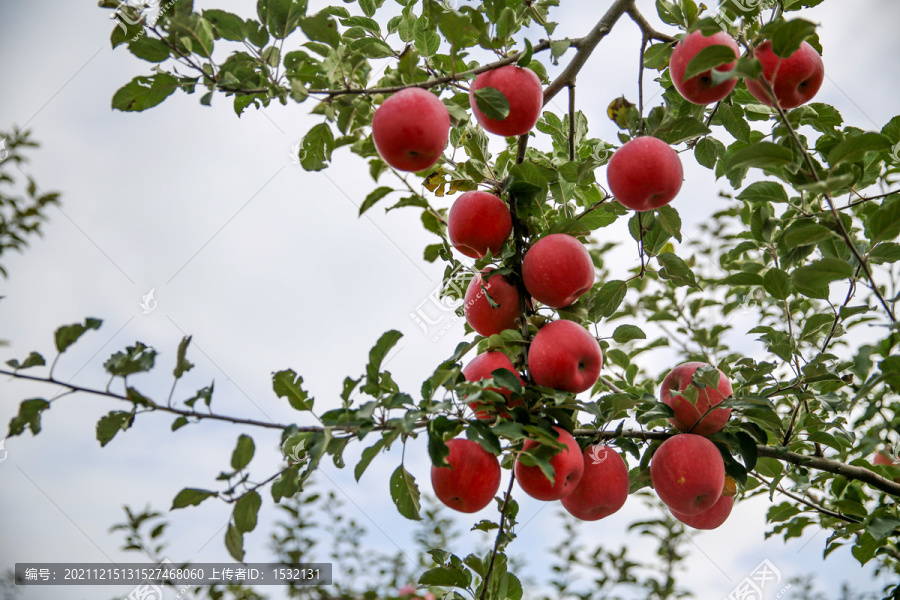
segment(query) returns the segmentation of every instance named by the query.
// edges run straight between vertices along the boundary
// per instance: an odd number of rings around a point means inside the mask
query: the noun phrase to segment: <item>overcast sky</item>
[[[44,236],[23,254],[2,257],[11,277],[0,283],[0,338],[12,343],[1,351],[3,361],[37,350],[52,359],[54,328],[92,316],[105,320],[102,329],[87,334],[57,365],[57,376],[91,388],[106,385],[102,365],[111,353],[139,340],[159,350],[156,372],[132,379],[141,392],[159,398],[168,393],[175,351],[183,334],[194,335],[190,357],[197,365],[177,387],[184,396],[215,380],[214,409],[254,419],[293,422],[297,414],[271,392],[271,372],[291,367],[302,375],[320,410],[337,405],[342,378],[362,373],[370,346],[389,328],[406,334],[388,360],[398,383],[415,396],[422,380],[462,339],[462,323],[446,317],[437,328],[449,327],[436,343],[410,317],[438,284],[444,267],[423,262],[421,250],[435,239],[421,228],[416,209],[385,213],[377,208],[357,219],[358,206],[373,187],[365,163],[342,149],[326,172],[307,173],[289,159],[291,147],[315,121],[306,115],[312,104],[250,109],[238,120],[228,99],[218,95],[209,108],[181,92],[144,114],[111,111],[112,94],[134,76],[150,73],[150,65],[108,44],[113,24],[94,1],[5,1],[0,3],[3,92],[0,96],[0,128],[28,127],[43,145],[26,168],[45,191],[62,191],[61,209],[51,208]],[[121,537],[107,530],[122,518],[121,506],[167,508],[181,487],[214,488],[216,475],[227,467],[240,427],[205,424],[170,433],[168,417],[150,416],[101,450],[93,432],[98,417],[121,406],[95,397],[73,396],[55,404],[43,419],[44,432],[6,440],[7,459],[0,465],[0,570],[21,562],[98,562],[138,560],[139,556],[120,552]],[[816,100],[833,104],[850,124],[878,130],[897,112],[900,4],[886,0],[859,0],[851,4],[831,1],[806,15],[819,24],[827,78]],[[841,580],[874,583],[844,548],[821,562],[826,533],[813,528],[799,541],[763,540],[765,500],[738,504],[731,519],[717,531],[691,535],[691,555],[680,583],[702,598],[723,598],[763,560],[770,560],[786,579],[809,573],[833,596]],[[635,100],[639,36],[635,25],[624,19],[596,51],[578,81],[578,103],[590,120],[592,136],[615,141],[615,126],[603,115],[608,102],[623,94]],[[366,544],[388,552],[411,544],[411,524],[395,513],[386,480],[401,458],[395,453],[377,458],[360,483],[327,461],[320,482],[337,489],[349,514],[370,529]],[[222,538],[230,507],[214,502],[172,513],[172,561],[228,561]],[[529,574],[543,582],[549,574],[547,549],[559,541],[558,504],[544,504],[520,495],[522,526],[511,553],[528,558]],[[727,202],[717,195],[724,184],[686,158],[686,182],[676,203],[688,232]],[[647,513],[633,498],[620,513],[601,522],[582,524],[585,540],[647,552],[649,544],[624,528]],[[567,2],[554,12],[559,36],[583,36],[610,2]],[[57,390],[4,380],[0,417],[4,428],[23,398],[52,396]],[[252,473],[262,480],[281,465],[277,433],[253,432],[258,450]],[[260,526],[244,540],[250,561],[272,559],[266,545],[276,513],[266,492]],[[128,590],[30,587],[21,594],[27,600],[58,598],[104,599]],[[422,437],[406,453],[406,465],[427,492],[429,463]],[[197,8],[226,8],[245,17],[256,15],[252,0],[196,1]],[[668,349],[644,354],[646,369],[654,375],[667,371],[675,357]],[[625,220],[596,234],[597,240],[626,239]],[[152,288],[158,306],[145,315],[139,303]],[[661,31],[651,0],[638,0],[639,6]],[[462,531],[493,512],[456,519]],[[623,267],[637,262],[630,245],[620,253]],[[453,550],[470,551],[471,539]],[[647,74],[648,98],[656,92]]]

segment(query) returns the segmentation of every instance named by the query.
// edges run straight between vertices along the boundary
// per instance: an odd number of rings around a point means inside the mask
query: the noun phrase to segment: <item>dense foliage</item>
[[[366,445],[354,470],[357,480],[383,450],[425,435],[432,461],[440,466],[447,455],[446,440],[465,434],[510,467],[528,437],[556,446],[553,424],[569,430],[582,442],[608,440],[629,458],[632,494],[651,485],[647,467],[654,450],[669,436],[670,410],[658,401],[658,379],[640,359],[650,349],[672,345],[683,359],[707,362],[720,368],[734,384],[731,419],[723,431],[712,436],[742,497],[769,495],[769,533],[790,539],[815,526],[829,531],[824,556],[847,544],[862,565],[875,560],[881,569],[900,574],[898,484],[894,467],[873,465],[870,456],[896,440],[900,360],[895,312],[900,254],[900,197],[896,192],[900,116],[873,132],[846,123],[835,108],[817,101],[790,110],[762,105],[745,87],[762,72],[751,49],[769,39],[776,53],[786,57],[807,41],[829,60],[803,10],[823,0],[726,1],[712,9],[688,0],[654,2],[667,32],[654,31],[632,0],[615,0],[600,21],[579,39],[555,39],[554,0],[459,2],[359,0],[308,14],[306,0],[261,0],[250,18],[215,9],[195,10],[191,0],[146,6],[102,0],[118,17],[111,42],[154,66],[116,92],[111,105],[120,111],[145,111],[177,92],[199,95],[204,106],[229,98],[237,114],[272,102],[303,103],[319,118],[296,150],[304,170],[326,170],[335,151],[349,151],[367,159],[373,186],[359,213],[384,205],[421,211],[421,224],[436,236],[423,259],[446,264],[444,293],[457,300],[475,271],[490,265],[519,282],[524,251],[547,233],[567,233],[588,243],[598,283],[574,305],[560,309],[522,307],[522,326],[487,338],[472,334],[414,390],[402,391],[381,363],[402,334],[389,330],[373,345],[365,372],[344,379],[338,409],[319,411],[294,370],[273,375],[273,390],[299,412],[296,424],[265,423],[214,412],[212,386],[185,397],[149,399],[129,382],[128,376],[153,369],[156,351],[138,342],[111,356],[104,366],[117,383],[104,389],[68,388],[120,399],[124,407],[99,419],[96,436],[103,446],[147,412],[173,415],[173,430],[210,419],[281,430],[286,466],[267,478],[248,474],[255,447],[251,435],[241,434],[219,489],[187,487],[174,498],[173,509],[196,505],[215,497],[235,504],[224,542],[233,557],[244,560],[243,541],[264,505],[296,503],[322,459],[344,467],[343,452],[353,442]],[[605,189],[604,168],[616,148],[639,134],[658,137],[715,174],[730,197],[692,239],[682,227],[678,203],[637,214],[616,202]],[[390,94],[413,85],[438,93],[452,117],[449,147],[436,167],[410,176],[397,173],[380,158],[371,139],[372,113]],[[498,515],[474,525],[496,536],[487,552],[460,557],[434,546],[419,584],[450,598],[521,599],[523,588],[506,555],[515,534],[518,507],[512,479],[496,502]],[[495,146],[470,114],[468,85],[476,74],[508,63],[530,67],[544,81],[544,104],[565,89],[570,103],[567,113],[544,112],[534,132]],[[575,93],[577,76],[588,71],[592,52],[612,28],[630,17],[639,27],[643,66],[637,87],[608,108],[620,131],[615,140],[592,139]],[[525,350],[541,325],[558,318],[582,322],[600,339],[606,363],[595,388],[580,396],[534,385],[528,375]],[[724,77],[742,79],[728,98],[706,107],[686,102],[673,87],[667,66],[676,38],[697,28],[709,33],[724,29],[737,40],[744,54]],[[500,254],[463,265],[446,237],[447,210],[433,205],[433,198],[474,189],[492,190],[510,205],[514,233]],[[461,360],[489,349],[508,353],[526,380],[465,382]],[[422,519],[419,484],[401,463],[385,486],[404,518]],[[609,259],[613,246],[591,240],[605,228],[628,228],[642,265],[629,271]],[[498,405],[506,400],[488,388],[500,382],[526,403],[493,421],[477,421],[460,397]],[[40,433],[41,416],[52,403],[38,398],[23,401],[8,434]],[[56,330],[55,349],[59,355],[101,321],[91,318]],[[67,385],[25,368],[45,366],[37,351],[2,373]],[[643,78],[656,77],[664,91],[657,106],[644,106]],[[179,344],[175,381],[191,368],[187,337]],[[712,52],[687,68],[695,73],[729,62]],[[765,358],[748,356],[742,338],[763,343]],[[532,463],[548,469],[547,455],[532,453]],[[486,110],[504,113],[503,102]]]

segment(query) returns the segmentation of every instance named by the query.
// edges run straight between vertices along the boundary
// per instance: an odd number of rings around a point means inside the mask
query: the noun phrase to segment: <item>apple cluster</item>
[[[676,366],[662,381],[659,401],[672,409],[671,425],[679,432],[662,443],[651,457],[650,476],[655,491],[676,518],[696,529],[714,529],[730,516],[736,490],[717,446],[707,438],[723,429],[732,411],[715,407],[732,394],[731,384],[721,371],[703,363],[691,362]],[[529,324],[520,321],[539,304],[556,309],[569,307],[594,286],[595,269],[589,252],[577,238],[560,232],[535,239],[523,256],[520,270],[488,267],[474,275],[464,295],[464,313],[469,327],[486,337]],[[616,512],[624,505],[630,490],[629,471],[621,455],[602,444],[588,444],[583,450],[570,432],[555,426],[556,443],[545,449],[538,440],[527,439],[512,468],[519,485],[529,496],[545,501],[560,500],[566,510],[581,520],[598,520]],[[436,95],[413,86],[393,94],[377,109],[372,122],[374,144],[385,163],[400,171],[423,171],[437,164],[448,142],[450,123],[448,111]],[[675,150],[659,138],[639,135],[621,146],[608,162],[607,179],[612,196],[623,206],[638,212],[659,209],[677,197],[683,181],[683,166]],[[598,340],[581,325],[568,319],[545,323],[532,338],[527,353],[527,377],[534,385],[577,394],[591,389],[598,380],[604,358]],[[486,131],[500,136],[524,136],[536,125],[544,102],[541,82],[531,69],[509,65],[479,73],[470,87],[470,105],[475,118]],[[476,512],[487,506],[498,492],[501,476],[499,459],[473,440],[459,438],[448,441],[447,466],[433,466],[431,476],[434,492],[445,505],[462,512]],[[449,241],[463,255],[477,259],[498,259],[515,226],[507,202],[492,192],[478,190],[462,193],[448,212],[447,225]],[[747,82],[748,90],[763,104],[789,109],[809,101],[820,88],[825,73],[820,56],[806,41],[788,58],[778,57],[766,41],[751,52],[763,66],[760,80]],[[704,49],[720,44],[739,56],[738,44],[723,30],[708,36],[696,30],[684,36],[673,49],[669,69],[675,89],[690,103],[704,105],[723,100],[734,90],[737,80],[724,74],[734,69],[735,61],[686,78],[689,63]],[[498,371],[507,371],[524,385],[523,375],[503,351],[487,350],[469,362],[461,372],[469,383],[493,378]],[[505,119],[491,118],[480,109],[475,92],[488,88],[505,96],[509,109]],[[502,406],[475,401],[469,403],[477,419],[512,418]],[[486,388],[506,400],[506,408],[527,407],[523,397],[500,385]],[[554,471],[551,479],[542,470],[536,455],[545,457]],[[719,374],[717,387],[708,385],[711,369]]]
[[[749,92],[763,104],[773,108],[777,104],[783,109],[794,109],[810,101],[819,90],[824,79],[824,67],[820,54],[805,40],[796,51],[786,58],[779,57],[773,50],[771,41],[765,41],[753,49],[752,56],[758,59],[762,66],[762,76],[757,80],[747,80],[746,84]],[[733,77],[717,82],[713,69],[722,75],[734,69],[735,62],[726,63],[686,79],[685,75],[689,64],[702,51],[711,46],[723,46],[733,51],[735,59],[739,58],[739,49],[734,39],[726,32],[720,31],[708,36],[698,30],[685,35],[676,45],[671,55],[669,68],[673,85],[683,98],[694,104],[705,105],[725,99],[736,86],[737,80]]]

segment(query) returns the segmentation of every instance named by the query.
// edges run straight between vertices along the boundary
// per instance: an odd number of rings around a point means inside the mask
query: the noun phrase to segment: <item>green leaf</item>
[[[359,481],[362,475],[376,455],[385,447],[385,443],[384,439],[380,439],[373,445],[364,449],[361,454],[361,457],[354,469],[354,474],[356,481]]]
[[[778,477],[783,471],[783,466],[781,462],[774,458],[760,457],[757,462],[756,469],[759,473],[766,477]]]
[[[420,507],[420,494],[414,478],[411,474],[406,471],[402,464],[394,472],[390,480],[390,490],[392,499],[400,514],[408,519],[415,520],[422,520],[419,513]]]
[[[669,65],[670,58],[673,50],[673,43],[659,43],[649,45],[644,53],[643,62],[645,68],[651,69],[662,70]]]
[[[164,61],[170,57],[170,50],[168,46],[160,40],[152,38],[143,35],[128,43],[129,51],[135,56],[148,62],[159,63]]]
[[[6,364],[16,370],[25,369],[36,366],[44,366],[46,363],[44,358],[39,353],[32,351],[26,359],[20,363],[17,359],[10,359]]]
[[[431,569],[423,573],[419,578],[418,582],[420,585],[464,588],[468,586],[470,578],[466,576],[466,571],[461,568],[457,568],[450,566],[443,566]]]
[[[760,275],[753,273],[741,272],[732,274],[720,281],[720,284],[725,285],[743,286],[758,285],[762,285],[763,281],[762,277]]]
[[[607,318],[614,314],[626,296],[627,288],[626,282],[617,280],[613,280],[605,283],[594,297],[593,306],[591,310],[591,318],[595,321],[602,317]]]
[[[789,148],[770,142],[759,142],[746,148],[738,150],[725,162],[725,173],[736,169],[752,167],[763,169],[771,169],[791,165],[794,161],[793,154]]]
[[[851,550],[852,555],[863,565],[873,558],[878,548],[881,544],[870,534],[864,531],[857,539]]]
[[[509,114],[510,108],[509,103],[504,94],[497,89],[492,87],[484,87],[475,91],[474,94],[477,108],[488,118],[496,120],[505,120]]]
[[[872,249],[868,256],[869,263],[874,264],[894,263],[900,260],[900,244],[889,242],[882,242]]]
[[[793,285],[803,294],[810,297],[826,299],[828,295],[828,285],[833,281],[852,277],[853,269],[848,262],[835,258],[825,258],[811,264],[800,267],[794,270],[791,277]]]
[[[100,419],[96,426],[96,437],[102,447],[108,444],[119,431],[127,430],[132,424],[134,415],[130,412],[112,411]]]
[[[366,387],[371,390],[377,391],[379,383],[379,374],[381,370],[381,365],[388,352],[395,346],[398,341],[402,338],[403,334],[395,330],[391,330],[384,333],[369,353],[369,362],[366,367]]]
[[[763,278],[763,286],[768,293],[775,298],[781,300],[785,300],[789,295],[791,288],[791,283],[790,276],[783,270],[776,268],[770,268],[765,274]]]
[[[320,13],[314,17],[304,18],[307,4],[307,0],[262,0],[258,4],[265,5],[265,11],[260,11],[260,18],[266,25],[272,36],[277,39],[283,39],[289,36],[299,25],[311,40],[329,43],[336,40],[332,45],[336,47],[340,40],[336,25],[333,20],[327,18],[327,14]]]
[[[235,528],[242,533],[253,531],[257,524],[258,513],[261,506],[261,497],[255,490],[251,490],[239,498],[235,505],[233,514]]]
[[[527,67],[531,61],[533,54],[533,47],[530,41],[526,38],[524,41],[525,45],[525,50],[519,54],[516,64],[522,67]]]
[[[669,205],[660,207],[656,211],[656,219],[664,231],[680,242],[681,240],[681,217],[676,210]]]
[[[666,419],[674,417],[674,413],[671,407],[660,402],[653,403],[650,409],[637,415],[637,421],[642,424],[646,424],[652,421],[660,419]],[[688,388],[692,390],[697,388]]]
[[[467,438],[478,443],[488,452],[495,455],[500,455],[501,449],[499,439],[487,424],[477,421],[470,423],[466,431]]]
[[[743,116],[743,112],[739,107],[721,102],[717,115],[718,118],[729,133],[739,141],[746,142],[750,142],[750,133],[751,129],[749,124]]]
[[[246,31],[244,21],[238,16],[232,13],[226,11],[215,9],[203,10],[203,16],[212,26],[215,33],[218,38],[223,38],[232,41],[243,42],[246,37]]]
[[[843,162],[854,162],[863,159],[866,153],[871,152],[891,151],[891,144],[889,139],[881,133],[871,132],[866,132],[848,139],[840,143],[829,151],[828,160],[829,164],[833,167]]]
[[[621,344],[632,340],[641,339],[646,339],[646,334],[638,327],[634,325],[626,325],[619,325],[614,331],[612,336],[615,342]]]
[[[660,277],[671,281],[677,286],[686,286],[699,288],[694,274],[685,262],[681,258],[670,252],[664,252],[656,256],[663,268],[659,272]]]
[[[218,496],[217,492],[206,490],[191,488],[185,488],[180,491],[173,500],[172,510],[189,506],[196,506],[208,498]]]
[[[547,235],[559,233],[564,233],[574,237],[588,236],[591,230],[583,220],[579,220],[568,218],[562,218],[553,222],[547,231]]]
[[[416,50],[424,57],[429,57],[437,53],[440,46],[441,39],[434,27],[434,23],[429,23],[426,19],[421,18],[416,21],[414,35],[414,39]]]
[[[785,233],[784,242],[790,248],[812,245],[824,240],[831,238],[833,234],[831,230],[822,225],[814,223],[811,223],[790,229]]]
[[[856,175],[851,172],[826,178],[820,181],[806,184],[798,184],[794,186],[797,191],[805,191],[814,194],[824,194],[828,192],[834,192],[845,189],[856,180]]]
[[[334,136],[328,123],[319,123],[311,128],[303,138],[299,156],[302,167],[308,171],[319,171],[326,168],[335,147]]]
[[[726,45],[714,44],[704,48],[688,63],[683,80],[685,82],[691,78],[706,72],[716,67],[733,62],[737,59],[735,51]]]
[[[181,378],[183,374],[191,369],[195,365],[186,359],[186,352],[192,338],[191,336],[185,336],[180,342],[177,353],[176,365],[174,371],[174,377],[177,379]]]
[[[668,25],[684,25],[684,17],[680,8],[674,3],[667,0],[656,0],[656,5],[657,11],[661,20]]]
[[[41,427],[41,413],[45,410],[49,409],[50,403],[43,399],[29,399],[21,402],[18,414],[10,420],[9,427],[9,436],[19,435],[24,432],[26,426],[30,429],[33,435],[39,434]]]
[[[877,540],[882,540],[892,535],[894,530],[900,527],[900,519],[890,516],[892,517],[877,517],[872,519],[865,530]]]
[[[788,58],[801,47],[802,42],[814,34],[816,27],[814,23],[801,19],[796,19],[781,24],[774,32],[771,37],[772,46],[772,50],[775,55],[782,58]]]
[[[788,200],[788,196],[783,186],[777,182],[767,181],[760,181],[747,186],[736,198],[746,201],[774,202],[781,203],[786,203]]]
[[[208,58],[212,56],[214,45],[214,35],[212,25],[198,14],[189,14],[185,15],[177,15],[169,21],[169,29],[172,34],[178,36],[181,43],[189,41],[190,50],[199,55]]]
[[[155,363],[156,351],[140,342],[136,342],[134,346],[126,347],[125,352],[117,352],[110,357],[104,364],[106,371],[112,375],[124,377],[135,373],[151,371]]]
[[[314,399],[308,397],[308,393],[302,388],[303,380],[302,376],[297,375],[293,370],[290,369],[278,372],[273,375],[273,389],[278,398],[287,398],[289,403],[295,410],[304,411],[309,411],[313,409]]]
[[[243,541],[243,535],[233,524],[229,523],[225,537],[225,545],[230,555],[237,561],[242,562],[244,558]]]
[[[360,207],[359,212],[359,217],[376,203],[394,190],[393,188],[383,186],[377,188],[368,195]]]
[[[86,318],[84,324],[74,324],[58,328],[55,333],[55,343],[58,352],[63,353],[71,345],[77,341],[87,330],[92,329],[97,330],[101,325],[103,321],[93,318]]]
[[[252,438],[242,433],[239,437],[231,459],[231,467],[237,471],[244,469],[253,458],[255,451],[255,445]]]
[[[884,241],[888,241],[893,239],[900,235],[900,196],[894,196],[885,200],[882,205],[867,214],[864,218],[866,236],[873,245]]]
[[[363,12],[367,17],[371,17],[375,15],[377,8],[380,7],[384,0],[359,0],[359,5]]]
[[[178,82],[174,77],[166,73],[158,73],[149,77],[136,77],[130,82],[118,90],[114,95],[112,101],[112,109],[128,112],[139,112],[158,105],[175,92],[179,87]]]
[[[673,145],[709,134],[711,131],[704,123],[693,117],[681,117],[676,119],[670,124],[665,127],[656,130],[653,135],[671,145]]]
[[[379,39],[370,37],[365,37],[350,42],[349,47],[351,51],[361,53],[367,57],[377,59],[391,57],[394,53],[391,47],[385,42]]]
[[[717,160],[724,152],[724,147],[714,139],[707,137],[700,139],[694,149],[695,158],[701,165],[710,169],[714,168]]]

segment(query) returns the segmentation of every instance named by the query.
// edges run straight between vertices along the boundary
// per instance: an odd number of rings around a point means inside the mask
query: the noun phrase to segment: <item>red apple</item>
[[[478,443],[469,439],[456,438],[448,441],[449,454],[447,460],[449,467],[432,466],[431,479],[435,495],[448,507],[464,513],[473,513],[485,508],[495,496],[499,488],[501,476],[501,470],[497,457],[487,451]]]
[[[686,515],[692,515],[710,509],[721,497],[725,481],[724,461],[716,446],[706,438],[695,434],[680,434],[667,439],[656,451],[652,458],[650,466],[651,480],[658,496],[669,508]]]
[[[716,529],[724,523],[728,518],[732,510],[734,502],[734,496],[728,496],[722,495],[718,501],[710,508],[697,514],[685,514],[669,508],[674,517],[683,523],[695,529],[708,530]]]
[[[735,58],[739,58],[739,48],[733,38],[726,32],[720,31],[710,36],[706,36],[698,30],[684,36],[674,48],[670,61],[670,73],[672,81],[676,89],[685,99],[694,104],[704,105],[723,100],[734,88],[738,79],[733,79],[714,85],[710,69],[685,81],[684,76],[689,63],[704,49],[710,46],[717,45],[725,46],[733,50]],[[731,62],[714,68],[718,71],[728,71],[734,68],[735,62]]]
[[[883,451],[879,451],[874,457],[872,461],[872,464],[876,465],[896,467],[900,466],[889,454]]]
[[[580,449],[576,440],[570,433],[558,427],[553,428],[559,435],[558,440],[566,445],[565,449],[553,456],[549,461],[554,470],[554,481],[549,480],[541,470],[539,466],[527,466],[517,459],[514,468],[516,478],[521,488],[529,495],[539,500],[549,501],[564,498],[573,492],[581,479],[584,468],[584,463]],[[529,439],[524,443],[524,450],[529,450],[538,446],[539,442]]]
[[[890,453],[891,449],[888,446],[885,451],[880,451],[876,453],[872,460],[872,465],[877,465],[891,467],[892,470],[900,472],[900,462],[894,460]],[[896,482],[900,482],[900,474],[892,479]]]
[[[483,258],[489,251],[494,256],[498,256],[512,229],[511,215],[505,202],[493,194],[482,191],[469,191],[461,195],[454,203],[449,212],[448,219],[448,232],[450,241],[455,248],[465,255],[477,259]]]
[[[375,112],[372,122],[373,141],[379,154],[385,162],[396,169],[403,171],[418,171],[426,169],[436,164],[448,142],[450,125],[449,114],[445,106],[438,97],[423,89],[414,87],[402,90],[394,94],[384,101]]]
[[[543,95],[541,81],[532,70],[514,65],[508,65],[479,74],[470,87],[470,105],[476,118],[485,130],[498,135],[515,136],[526,134],[533,128],[540,116],[543,103]],[[474,91],[488,87],[496,89],[505,96],[509,104],[509,114],[502,120],[491,119],[478,109]]]
[[[515,285],[503,275],[485,276],[493,269],[489,269],[473,278],[466,291],[464,309],[467,322],[476,332],[484,336],[497,334],[506,329],[516,328],[516,321],[520,316],[519,293]],[[498,306],[493,309],[488,299],[488,295]]]
[[[802,42],[800,48],[787,58],[779,58],[772,50],[770,41],[766,41],[754,49],[754,56],[761,61],[763,69],[762,77],[771,84],[779,104],[784,109],[793,109],[811,100],[821,87],[824,77],[824,67],[820,54],[807,42]],[[775,103],[760,81],[747,80],[746,85],[751,94],[765,105],[772,107]]]
[[[588,251],[576,238],[566,234],[551,234],[539,240],[527,251],[522,264],[522,274],[525,287],[534,299],[550,307],[559,308],[571,305],[593,285],[595,277],[594,266]]]
[[[466,380],[471,382],[491,378],[494,370],[505,369],[513,373],[524,386],[524,381],[522,380],[508,356],[502,352],[490,351],[479,355],[469,363],[462,371]],[[483,404],[477,400],[468,404],[475,412],[476,419],[489,419],[492,415],[487,411],[477,409]],[[512,392],[506,388],[490,387],[486,389],[502,394],[508,399]],[[525,404],[522,399],[516,399],[510,403],[510,406],[520,406]],[[509,413],[501,412],[500,416],[509,417]]]
[[[590,521],[598,520],[617,512],[625,503],[629,493],[630,485],[628,469],[621,456],[607,446],[598,444],[585,447],[583,452],[584,470],[581,480],[573,492],[561,500],[563,507],[571,514],[581,520]]]
[[[694,387],[699,391],[695,406],[684,396],[672,396],[673,391],[680,392],[693,385],[692,378],[697,369],[709,365],[701,362],[688,362],[675,367],[663,380],[660,391],[660,401],[672,408],[675,416],[668,421],[681,432],[688,432],[707,437],[721,430],[725,425],[731,413],[731,408],[714,409],[707,413],[709,408],[718,404],[733,393],[731,383],[723,373],[719,370],[719,381],[717,389]]]
[[[548,324],[541,328],[532,340],[528,354],[529,369],[534,382],[539,385],[576,394],[590,389],[598,380],[603,361],[601,348],[597,340],[582,326],[572,321],[560,320]]]
[[[677,154],[668,144],[657,138],[649,136],[643,136],[632,139],[616,151],[609,162],[607,172],[608,184],[616,200],[626,207],[640,212],[656,209],[669,203],[679,192],[683,179],[683,170],[681,162]]]

